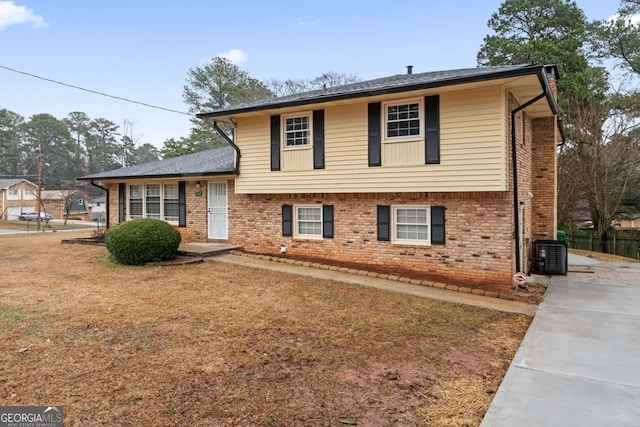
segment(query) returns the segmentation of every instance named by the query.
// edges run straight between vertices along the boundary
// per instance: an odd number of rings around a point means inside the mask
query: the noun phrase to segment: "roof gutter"
[[[106,200],[105,205],[105,213],[106,217],[105,228],[108,229],[110,225],[110,213],[109,204],[110,206],[109,199],[109,189],[100,185],[96,184],[94,180],[91,180],[90,183],[93,186],[105,191],[106,195],[105,196]]]
[[[234,172],[237,176],[239,174],[239,170],[241,154],[239,147],[234,143],[232,139],[228,137],[224,131],[218,126],[216,121],[214,121],[213,126],[217,133],[235,150],[236,154]]]

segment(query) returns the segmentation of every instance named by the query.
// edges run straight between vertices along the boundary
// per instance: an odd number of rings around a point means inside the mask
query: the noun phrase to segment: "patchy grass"
[[[105,247],[60,244],[60,234],[0,236],[0,371],[0,405],[64,405],[66,426],[102,425],[230,425],[255,426],[334,425],[353,420],[364,426],[424,425],[429,426],[478,426],[529,324],[530,318],[327,281],[212,262],[172,267],[121,267],[109,262]]]
[[[49,223],[41,222],[41,230],[48,231],[95,229],[96,225],[77,224],[70,220],[65,226],[63,222],[51,221]],[[0,228],[4,229],[13,230],[34,232],[37,231],[37,222],[33,221],[5,220],[0,220]]]

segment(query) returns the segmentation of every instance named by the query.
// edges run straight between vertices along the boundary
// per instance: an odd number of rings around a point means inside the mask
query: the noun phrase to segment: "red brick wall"
[[[511,286],[511,226],[508,216],[508,210],[511,205],[506,193],[443,193],[353,194],[279,195],[237,195],[230,192],[230,242],[243,246],[246,251],[267,254],[279,254],[281,245],[286,245],[288,254],[332,260],[368,264],[420,271],[438,276],[448,276],[470,283],[495,283]],[[427,247],[395,244],[377,240],[377,205],[403,205],[437,205],[446,207],[446,244]],[[291,237],[282,237],[281,222],[281,205],[286,204],[317,204],[334,205],[334,238],[321,240],[299,239]]]
[[[533,121],[533,131],[536,138],[533,148],[532,157],[532,188],[534,204],[532,223],[532,234],[534,239],[556,239],[557,223],[557,153],[556,149],[557,127],[555,117],[537,119]]]

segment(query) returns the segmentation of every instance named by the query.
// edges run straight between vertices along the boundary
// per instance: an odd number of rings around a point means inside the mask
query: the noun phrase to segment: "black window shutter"
[[[186,186],[185,181],[179,181],[178,186],[179,215],[179,227],[186,227]]]
[[[324,121],[324,110],[315,110],[313,113],[313,159],[314,169],[325,169],[325,164]]]
[[[441,206],[431,206],[431,244],[445,244],[445,207]]]
[[[425,120],[425,164],[440,164],[440,137],[439,126],[440,122],[439,113],[439,95],[434,96],[429,96],[424,98]]]
[[[368,104],[368,164],[370,167],[381,166],[381,103],[372,103]]]
[[[119,222],[121,222],[125,221],[125,217],[126,195],[126,185],[123,183],[119,183],[118,187],[119,207],[118,214]]]
[[[282,205],[282,236],[292,236],[292,209],[293,209],[292,205]]]
[[[270,140],[271,166],[272,171],[280,171],[280,115],[275,115],[271,116],[270,125],[270,133],[271,131]]]
[[[323,205],[322,210],[323,208],[323,238],[334,238],[334,209],[333,205]]]
[[[377,205],[377,239],[380,241],[390,241],[390,206],[386,205]]]

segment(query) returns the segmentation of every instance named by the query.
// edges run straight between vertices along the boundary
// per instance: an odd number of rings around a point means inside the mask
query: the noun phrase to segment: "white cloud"
[[[232,62],[232,63],[237,64],[244,62],[248,59],[248,55],[244,52],[239,49],[230,49],[229,51],[220,53],[219,52],[218,56],[225,58]]]
[[[13,1],[0,1],[0,31],[12,25],[31,23],[34,28],[45,27],[49,24],[45,22],[43,17],[35,14],[33,10],[29,9],[25,6],[19,6],[13,3]]]
[[[634,25],[635,26],[640,25],[640,15],[630,15],[632,16],[627,16],[626,15],[625,20],[627,20],[630,25]],[[614,15],[607,19],[607,21],[612,22],[617,21],[620,17],[619,13]]]

